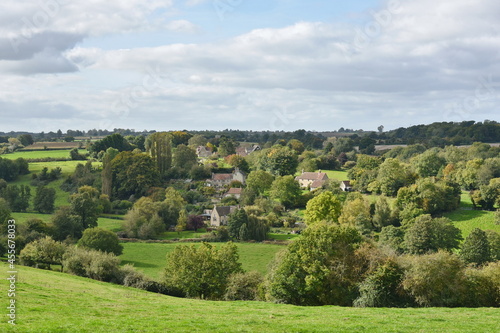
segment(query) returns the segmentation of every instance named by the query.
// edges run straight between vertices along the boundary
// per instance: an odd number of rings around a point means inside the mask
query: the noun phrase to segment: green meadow
[[[347,173],[347,171],[341,170],[320,170],[325,173],[326,173],[329,179],[339,181],[348,180]]]
[[[223,302],[182,299],[92,280],[62,273],[19,266],[16,287],[16,327],[7,323],[7,297],[2,296],[1,301],[3,312],[0,324],[0,332],[46,333],[59,332],[77,333],[82,332],[300,332],[419,332],[423,333],[440,332],[454,333],[469,332],[498,332],[498,308],[410,308],[406,309],[370,308],[353,308],[332,306],[306,307],[260,302]],[[8,289],[8,281],[2,277],[0,284],[2,291]],[[7,272],[7,265],[1,263],[0,270],[4,276]]]
[[[195,244],[198,245],[201,243],[154,243],[132,242],[122,243],[124,247],[123,253],[120,257],[122,264],[132,264],[138,269],[142,271],[147,275],[155,279],[159,278],[159,275],[165,265],[166,259],[166,254],[171,252],[177,246],[182,244],[187,245]],[[285,247],[281,245],[258,243],[236,243],[241,263],[244,270],[249,271],[257,271],[263,274],[267,272],[269,264],[277,252]],[[223,243],[210,243],[216,247]]]
[[[62,149],[60,150],[44,150],[22,151],[17,151],[13,153],[1,155],[2,158],[13,159],[21,158],[28,159],[42,159],[46,158],[63,159],[70,159],[70,150]],[[79,153],[84,154],[88,153],[88,151],[80,148]]]

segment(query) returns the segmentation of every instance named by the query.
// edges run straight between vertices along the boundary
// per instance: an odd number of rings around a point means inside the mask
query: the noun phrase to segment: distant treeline
[[[361,130],[355,131],[341,128],[337,131],[322,132],[308,131],[301,129],[292,132],[278,131],[255,131],[226,129],[219,131],[210,130],[200,131],[185,131],[192,135],[203,135],[206,139],[221,137],[231,138],[236,141],[262,143],[295,139],[300,140],[307,148],[321,148],[324,141],[329,137],[333,136],[348,137],[352,139],[355,145],[361,144],[364,137],[373,140],[372,144],[413,144],[420,143],[430,147],[450,145],[466,145],[475,142],[484,142],[489,143],[500,142],[500,125],[497,121],[486,120],[482,122],[469,121],[457,122],[438,122],[426,125],[417,125],[406,128],[402,127],[394,130],[383,132],[383,126],[379,126],[379,131],[365,132]],[[142,131],[138,132],[132,129],[125,129],[117,128],[112,130],[91,129],[87,131],[75,130],[67,130],[66,134],[61,131],[44,133],[30,133],[36,141],[64,139],[66,137],[88,137],[105,136],[113,134],[120,134],[124,136],[146,136],[156,131]],[[9,137],[16,137],[27,134],[27,132],[0,132],[0,143],[7,143]]]
[[[500,124],[495,121],[486,120],[483,122],[467,121],[459,122],[438,122],[428,125],[418,125],[405,128],[402,127],[385,133],[378,134],[377,139],[382,141],[387,144],[403,143],[408,144],[422,143],[429,147],[433,146],[456,145],[466,145],[475,142],[483,142],[487,143],[500,142]]]

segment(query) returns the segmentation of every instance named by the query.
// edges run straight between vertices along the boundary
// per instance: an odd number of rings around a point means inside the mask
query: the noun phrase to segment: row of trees
[[[367,307],[464,306],[468,307],[489,306],[500,307],[500,287],[498,257],[500,249],[500,234],[490,238],[477,228],[466,239],[458,255],[451,251],[458,243],[452,244],[444,239],[439,239],[439,231],[432,241],[439,246],[424,252],[401,256],[386,249],[384,244],[367,240],[354,228],[348,225],[318,223],[306,229],[301,237],[287,246],[286,250],[277,254],[270,271],[265,277],[255,272],[244,272],[238,260],[237,247],[231,243],[215,246],[209,244],[177,246],[167,257],[166,265],[160,281],[168,292],[173,295],[206,299],[247,300],[263,300],[300,305],[333,305]],[[447,225],[447,222],[427,219],[430,223]],[[425,222],[415,220],[415,225]]]

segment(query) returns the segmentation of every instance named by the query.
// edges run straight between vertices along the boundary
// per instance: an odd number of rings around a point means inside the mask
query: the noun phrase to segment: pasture
[[[259,302],[238,302],[207,301],[177,298],[74,276],[62,273],[19,266],[16,285],[16,327],[8,324],[5,314],[0,322],[0,332],[42,333],[47,332],[223,332],[360,332],[448,332],[452,333],[465,332],[498,332],[498,309],[490,308],[471,309],[467,308],[353,308],[332,306],[306,307]],[[2,277],[0,284],[2,290],[8,290],[8,281]],[[0,270],[5,273],[8,269],[6,264],[0,263]],[[6,305],[7,299],[3,298]]]
[[[147,275],[157,280],[162,269],[165,265],[166,259],[166,254],[170,252],[177,246],[181,244],[189,245],[198,243],[151,243],[136,242],[132,243],[121,243],[124,247],[123,253],[120,257],[123,264],[132,264]],[[280,250],[286,248],[282,245],[255,243],[236,243],[240,259],[244,270],[249,271],[257,271],[263,274],[267,272],[268,266],[276,253]],[[222,243],[210,243],[217,246]]]
[[[46,159],[50,158],[63,160],[64,159],[70,159],[70,150],[62,149],[64,150],[41,150],[25,151],[21,150],[13,153],[0,155],[0,157],[4,158],[11,159],[23,158],[28,160],[33,159]],[[83,155],[89,152],[88,151],[80,148],[79,153]]]

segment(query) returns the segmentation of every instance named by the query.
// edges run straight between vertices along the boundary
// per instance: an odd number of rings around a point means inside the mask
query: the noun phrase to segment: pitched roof
[[[212,176],[212,180],[218,180],[222,181],[225,180],[229,180],[233,178],[232,174],[224,174],[220,173],[222,174],[213,174]]]
[[[327,174],[322,172],[303,172],[301,175],[296,177],[295,179],[298,180],[327,180],[328,178]]]
[[[216,210],[220,217],[221,216],[226,216],[230,214],[231,212],[231,206],[218,206],[214,208],[216,209]]]
[[[231,213],[236,209],[239,208],[236,206],[215,206],[214,208],[221,217],[223,216],[227,216]]]
[[[350,187],[351,186],[350,181],[344,181],[340,182],[345,185],[343,186]]]
[[[226,194],[230,195],[233,194],[242,194],[242,188],[230,188],[228,192]]]
[[[310,188],[319,188],[323,186],[326,182],[326,180],[315,180],[310,186]]]

